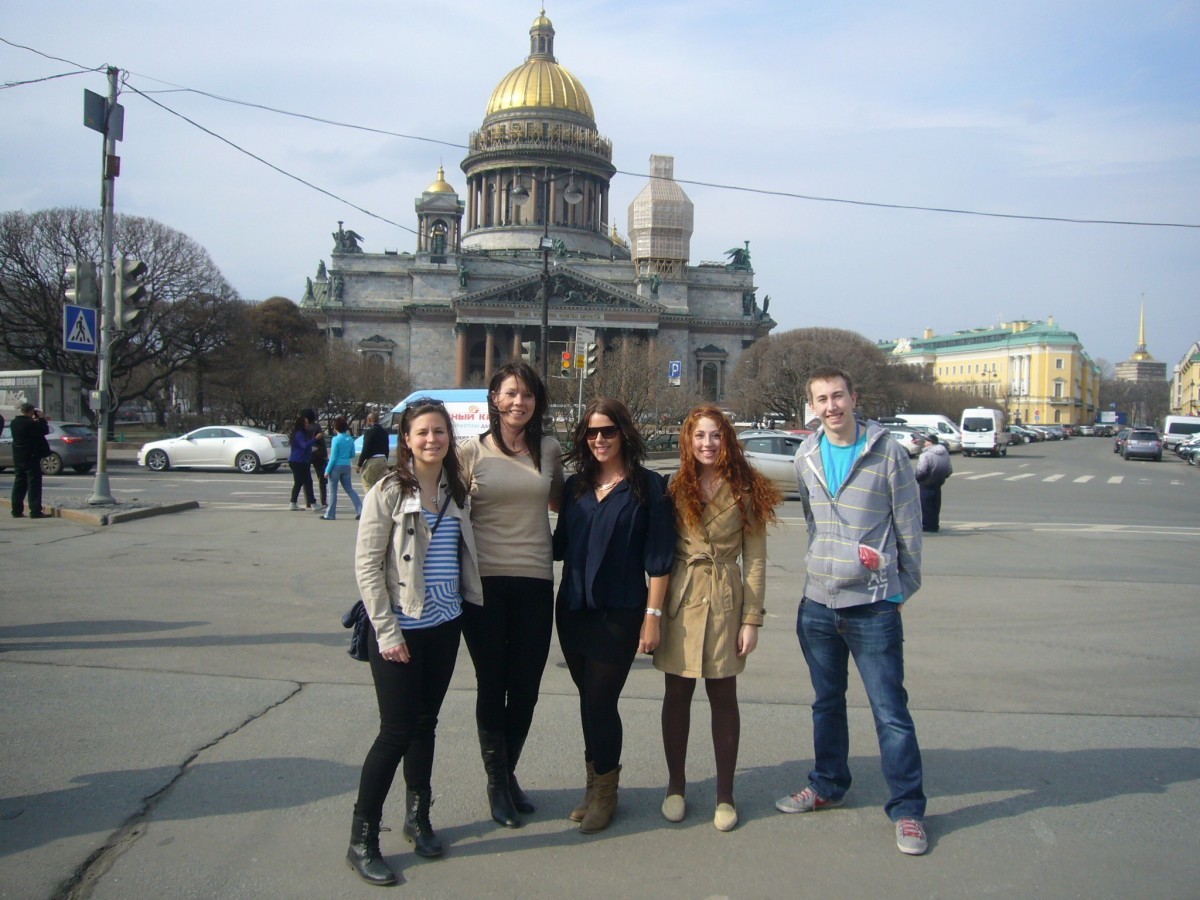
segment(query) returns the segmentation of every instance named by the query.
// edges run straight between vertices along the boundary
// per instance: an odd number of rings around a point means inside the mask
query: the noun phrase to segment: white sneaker
[[[319,514],[324,512],[326,506],[322,504],[319,504],[313,507],[313,511]]]
[[[289,509],[293,511],[298,510],[300,508],[296,502],[291,502],[290,505]]]
[[[913,817],[903,817],[895,821],[894,826],[897,846],[900,851],[908,855],[921,855],[927,852],[928,844],[926,833],[921,820]]]

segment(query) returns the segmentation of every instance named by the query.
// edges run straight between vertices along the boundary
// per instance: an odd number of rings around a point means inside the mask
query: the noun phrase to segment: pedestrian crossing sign
[[[68,352],[88,353],[95,354],[97,350],[97,309],[67,304],[64,308],[64,347]]]

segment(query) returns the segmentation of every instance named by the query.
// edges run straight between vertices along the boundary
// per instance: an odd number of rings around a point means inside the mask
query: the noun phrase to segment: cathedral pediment
[[[559,309],[587,309],[645,311],[661,312],[662,308],[659,304],[649,301],[626,289],[559,265],[550,274],[550,306]],[[454,302],[454,307],[460,310],[501,307],[540,306],[541,273],[534,273],[512,281],[497,285],[459,297]]]

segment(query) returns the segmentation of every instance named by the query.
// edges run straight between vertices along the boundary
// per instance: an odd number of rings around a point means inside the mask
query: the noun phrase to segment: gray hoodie
[[[913,469],[905,451],[875,422],[867,423],[864,451],[855,460],[836,496],[830,494],[822,462],[820,446],[823,428],[807,438],[796,456],[795,465],[809,536],[804,596],[833,609],[873,603],[900,594],[907,601],[920,587],[921,509]],[[860,542],[884,554],[886,565],[874,571],[866,568],[859,559]]]
[[[915,470],[915,476],[919,484],[929,487],[939,486],[947,480],[952,473],[952,465],[948,449],[939,443],[927,443],[918,460]]]

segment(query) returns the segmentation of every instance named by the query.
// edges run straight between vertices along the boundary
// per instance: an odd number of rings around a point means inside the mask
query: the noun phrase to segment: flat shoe
[[[735,807],[731,804],[727,803],[719,803],[716,808],[714,819],[714,825],[719,831],[726,832],[730,831],[737,825],[738,819]]]
[[[680,822],[685,818],[686,812],[686,805],[684,796],[677,794],[667,795],[663,802],[661,809],[663,815],[666,820],[675,823]]]

